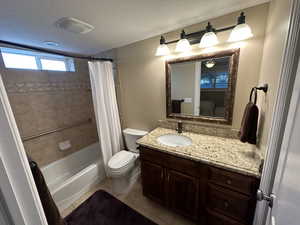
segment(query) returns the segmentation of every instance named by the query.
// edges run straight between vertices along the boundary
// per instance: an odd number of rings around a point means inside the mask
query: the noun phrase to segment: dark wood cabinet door
[[[144,195],[166,206],[176,212],[194,220],[197,220],[199,224],[214,225],[252,225],[256,202],[256,191],[259,185],[259,179],[240,174],[234,172],[185,159],[144,147],[140,149],[143,190]]]
[[[255,207],[255,202],[253,199],[246,195],[227,189],[213,185],[209,185],[208,191],[207,193],[208,197],[207,202],[207,207],[212,211],[231,217],[240,222],[244,224],[252,224],[254,211]]]
[[[199,204],[198,198],[199,194],[198,191],[199,187],[198,186],[198,179],[172,170],[169,170],[167,174],[167,182],[168,186],[167,190],[169,207],[181,214],[186,216],[190,218],[197,219],[198,215],[198,202]]]
[[[161,203],[161,204],[165,204],[165,180],[164,169],[162,166],[155,164],[142,160],[141,163],[142,184],[143,188],[143,194],[148,197]]]
[[[206,225],[241,225],[243,224],[236,222],[238,221],[232,220],[232,219],[225,216],[208,210],[207,212]]]

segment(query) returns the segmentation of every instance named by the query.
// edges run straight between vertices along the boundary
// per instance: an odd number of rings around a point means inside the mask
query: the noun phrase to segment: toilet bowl
[[[123,150],[117,153],[109,160],[108,165],[108,173],[112,180],[112,186],[113,192],[119,194],[123,193],[127,193],[138,178],[140,174],[139,155],[139,151],[137,148],[136,140],[142,137],[148,133],[147,131],[140,130],[128,128],[122,131],[125,138],[125,142],[128,150]]]

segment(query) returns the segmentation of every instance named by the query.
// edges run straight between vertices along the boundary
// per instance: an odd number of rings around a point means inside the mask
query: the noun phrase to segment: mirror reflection
[[[172,113],[180,114],[184,114],[196,116],[223,117],[225,116],[225,108],[229,83],[229,71],[230,57],[226,56],[227,57],[214,58],[203,60],[199,60],[177,63],[171,65],[171,91]]]

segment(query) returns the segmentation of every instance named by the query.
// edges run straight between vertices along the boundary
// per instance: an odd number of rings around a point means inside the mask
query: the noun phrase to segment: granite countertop
[[[186,136],[192,139],[192,145],[181,147],[172,147],[161,144],[157,141],[157,137],[167,134],[178,134],[175,130],[158,127],[145,136],[137,141],[137,144],[155,149],[159,151],[166,152],[177,156],[182,157],[216,166],[246,175],[257,177],[260,177],[259,167],[261,160],[259,156],[255,156],[254,149],[255,146],[243,143],[236,139],[225,138],[187,132],[180,134]]]

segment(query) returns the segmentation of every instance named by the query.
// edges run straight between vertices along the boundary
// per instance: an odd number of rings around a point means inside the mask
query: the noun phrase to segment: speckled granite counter
[[[261,161],[259,157],[253,157],[253,145],[242,143],[237,139],[230,139],[187,132],[183,132],[182,135],[186,136],[192,139],[192,145],[181,147],[172,147],[161,144],[157,141],[157,137],[167,134],[176,134],[178,133],[174,130],[158,127],[147,135],[137,141],[137,144],[148,147],[175,155],[193,160],[199,161],[219,167],[228,169],[232,171],[251,176],[260,177],[259,166]]]

